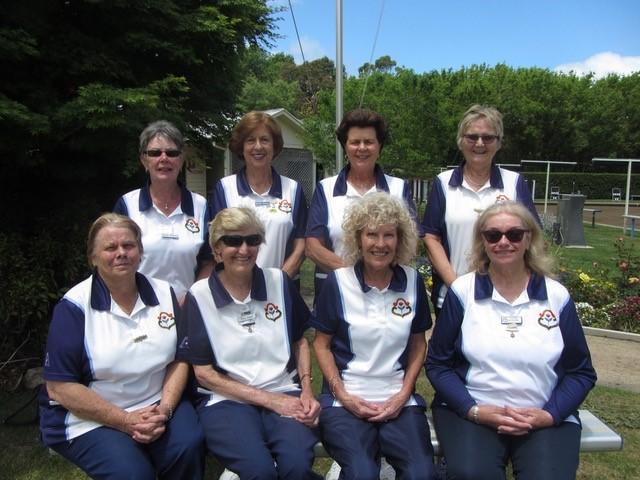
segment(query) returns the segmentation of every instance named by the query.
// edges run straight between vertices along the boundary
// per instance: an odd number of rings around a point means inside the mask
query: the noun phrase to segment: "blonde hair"
[[[94,221],[89,230],[87,240],[87,260],[90,268],[94,267],[92,259],[94,254],[96,237],[101,230],[106,227],[126,228],[132,232],[136,241],[141,256],[143,254],[142,233],[138,225],[131,218],[115,213],[104,213]]]
[[[397,230],[398,243],[393,264],[407,264],[415,255],[418,238],[415,223],[410,214],[408,206],[402,201],[384,192],[374,192],[366,195],[358,201],[353,203],[347,211],[342,226],[344,233],[344,259],[346,263],[352,265],[362,258],[362,253],[360,247],[360,235],[365,228],[375,230],[383,225],[394,224]]]
[[[490,218],[503,213],[511,215],[519,219],[524,229],[529,231],[530,239],[529,246],[525,252],[524,257],[525,266],[532,271],[540,275],[553,276],[554,259],[547,254],[542,230],[531,212],[521,203],[513,201],[504,201],[496,203],[484,210],[475,223],[473,233],[472,249],[469,258],[470,270],[487,275],[490,262],[482,238],[482,232]]]
[[[209,224],[209,244],[213,250],[221,237],[232,231],[245,230],[255,230],[264,240],[265,234],[265,229],[263,223],[257,216],[255,212],[252,208],[244,207],[232,207],[221,210]]]
[[[504,132],[503,125],[502,115],[495,107],[483,105],[473,104],[463,115],[463,117],[458,126],[457,139],[457,145],[461,150],[463,138],[469,128],[470,124],[480,119],[485,119],[490,125],[498,137],[498,142],[502,142]]]

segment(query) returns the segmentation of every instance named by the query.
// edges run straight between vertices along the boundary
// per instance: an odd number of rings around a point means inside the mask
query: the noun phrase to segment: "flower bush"
[[[580,270],[574,271],[567,268],[561,268],[559,279],[569,290],[576,305],[577,312],[583,324],[587,326],[640,333],[640,258],[633,250],[633,246],[625,242],[624,237],[619,237],[614,244],[617,256],[611,269],[596,262],[592,263],[592,268],[587,271]]]
[[[640,333],[640,296],[635,295],[624,298],[616,302],[609,311],[610,323],[609,328],[636,333]]]

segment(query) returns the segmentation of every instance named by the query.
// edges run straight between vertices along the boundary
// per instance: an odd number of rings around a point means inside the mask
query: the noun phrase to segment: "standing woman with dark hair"
[[[307,206],[302,187],[299,183],[278,173],[272,166],[273,161],[283,150],[283,139],[281,129],[274,119],[265,112],[251,111],[243,116],[234,129],[229,144],[229,149],[246,164],[238,173],[223,178],[217,182],[209,198],[213,216],[226,207],[248,207],[254,209],[265,227],[265,235],[264,244],[258,254],[257,265],[263,268],[281,268],[291,279],[296,279],[304,257],[304,232],[307,216]]]
[[[367,109],[357,109],[346,113],[336,131],[336,135],[345,152],[348,163],[337,176],[326,178],[318,183],[311,203],[306,233],[306,254],[316,264],[315,293],[317,298],[323,282],[329,272],[345,266],[344,257],[342,224],[345,210],[351,203],[370,192],[384,191],[404,201],[415,219],[415,206],[407,183],[402,179],[385,174],[377,162],[381,151],[388,138],[388,132],[386,122],[380,114]]]
[[[163,120],[150,123],[142,132],[139,139],[140,160],[150,180],[143,188],[131,191],[119,198],[114,208],[114,212],[131,217],[142,229],[145,253],[139,270],[146,275],[168,281],[173,287],[181,304],[186,292],[196,279],[208,276],[213,266],[212,254],[207,241],[207,226],[211,218],[206,199],[200,195],[189,191],[179,182],[178,177],[184,164],[183,152],[184,140],[180,131],[171,123]]]

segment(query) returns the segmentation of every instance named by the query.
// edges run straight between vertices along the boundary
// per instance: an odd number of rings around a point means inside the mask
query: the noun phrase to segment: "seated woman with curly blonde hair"
[[[347,266],[330,273],[319,296],[311,324],[317,329],[314,348],[324,378],[321,405],[320,425],[324,446],[342,468],[341,478],[378,478],[381,456],[385,456],[400,478],[415,478],[426,479],[434,477],[433,454],[425,411],[425,401],[415,393],[415,382],[424,361],[426,348],[425,333],[432,324],[424,282],[419,273],[405,264],[412,258],[418,240],[415,224],[405,204],[387,193],[379,192],[366,195],[348,209],[343,225]]]

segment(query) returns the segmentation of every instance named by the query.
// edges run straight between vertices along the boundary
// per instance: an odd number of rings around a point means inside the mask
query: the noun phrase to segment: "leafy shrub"
[[[635,333],[640,333],[640,296],[631,296],[622,299],[615,303],[609,311],[610,320],[610,328]]]

